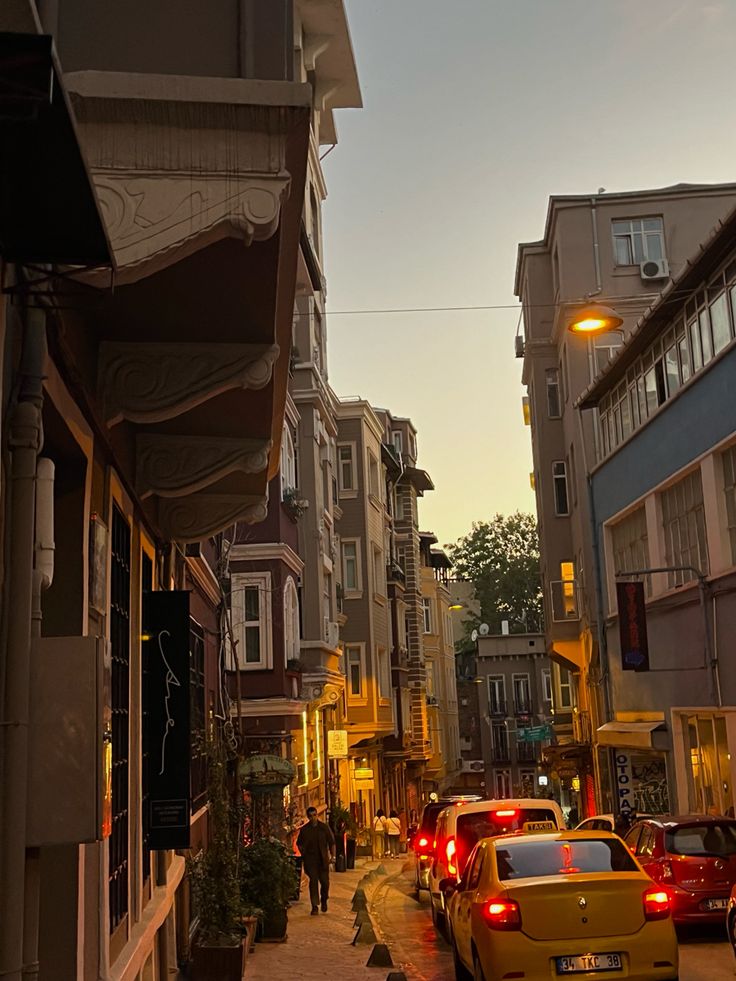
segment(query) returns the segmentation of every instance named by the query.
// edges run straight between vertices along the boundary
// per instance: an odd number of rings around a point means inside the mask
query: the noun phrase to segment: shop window
[[[731,768],[725,716],[700,714],[682,717],[688,778],[689,809],[691,813],[733,815],[733,789],[731,783]]]

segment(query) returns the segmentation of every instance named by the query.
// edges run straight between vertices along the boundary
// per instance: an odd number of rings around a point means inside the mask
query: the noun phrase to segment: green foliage
[[[259,838],[242,850],[240,858],[240,895],[243,903],[260,908],[265,914],[284,910],[297,889],[298,879],[293,855],[284,844],[274,838]]]
[[[344,806],[340,800],[331,808],[330,815],[330,826],[335,834],[341,834],[345,832],[351,837],[355,837],[358,831],[358,825],[349,809]]]
[[[536,519],[530,514],[517,512],[506,517],[497,513],[491,521],[474,522],[470,532],[449,549],[455,576],[473,583],[481,611],[479,619],[472,618],[468,625],[469,629],[481,622],[488,623],[492,633],[500,633],[502,620],[508,620],[511,632],[535,632],[543,630],[543,613],[538,534]]]
[[[201,945],[224,946],[239,942],[242,936],[243,905],[241,899],[238,869],[238,820],[231,803],[227,782],[227,764],[224,751],[210,744],[208,748],[208,819],[210,838],[209,846],[193,859],[188,860],[188,873],[195,913],[198,918],[198,938]]]

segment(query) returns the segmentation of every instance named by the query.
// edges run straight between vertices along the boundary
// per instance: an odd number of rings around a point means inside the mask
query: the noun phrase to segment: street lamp
[[[571,332],[591,335],[610,332],[622,326],[623,320],[612,307],[593,302],[577,308],[566,328]]]

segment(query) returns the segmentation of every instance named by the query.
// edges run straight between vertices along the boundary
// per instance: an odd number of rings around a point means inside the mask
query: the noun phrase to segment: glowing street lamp
[[[598,303],[591,303],[577,309],[568,325],[568,329],[572,332],[591,335],[609,332],[621,327],[623,320],[612,308]]]

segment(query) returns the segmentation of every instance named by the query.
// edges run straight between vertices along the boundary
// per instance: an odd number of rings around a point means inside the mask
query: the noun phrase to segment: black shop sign
[[[640,581],[617,582],[617,593],[622,670],[649,671],[649,659],[645,602],[644,583]]]

